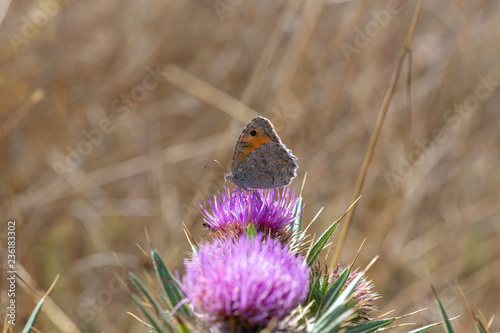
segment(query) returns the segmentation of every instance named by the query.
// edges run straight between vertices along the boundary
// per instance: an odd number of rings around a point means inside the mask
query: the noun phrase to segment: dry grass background
[[[0,119],[2,254],[5,259],[5,221],[16,219],[18,269],[24,278],[42,293],[58,274],[62,274],[36,325],[42,332],[69,331],[70,320],[83,332],[146,332],[145,328],[125,312],[138,312],[116,281],[123,274],[115,258],[115,253],[122,265],[140,274],[152,268],[135,243],[147,248],[145,229],[171,269],[181,269],[189,246],[181,228],[184,221],[196,238],[204,234],[197,202],[223,189],[223,174],[212,161],[216,159],[228,168],[236,139],[246,122],[258,113],[272,120],[283,141],[299,159],[299,174],[292,186],[298,191],[307,171],[304,193],[306,224],[324,207],[311,232],[320,233],[348,207],[374,125],[416,6],[416,1],[397,1],[402,8],[380,26],[372,12],[388,11],[389,1],[248,1],[244,0],[170,1],[25,1],[2,2],[6,14],[1,26]],[[500,81],[500,3],[496,1],[428,0],[425,4],[411,44],[411,77],[406,60],[372,160],[341,257],[343,265],[349,262],[366,236],[367,240],[357,263],[364,267],[377,253],[381,257],[368,273],[382,297],[377,303],[382,313],[395,309],[394,316],[426,307],[430,309],[408,320],[422,324],[440,320],[425,274],[427,268],[450,316],[462,315],[453,322],[458,332],[472,332],[473,326],[457,287],[461,286],[472,306],[490,318],[500,305],[500,218],[499,117],[500,90],[494,84],[489,92],[481,87],[482,80]],[[21,326],[35,306],[38,294],[17,284],[17,324]],[[2,318],[5,314],[6,282],[2,282]],[[72,149],[87,155],[68,162]],[[152,81],[147,68],[163,73]],[[345,55],[347,45],[358,48],[350,56]],[[359,36],[366,28],[371,35],[361,41]],[[95,144],[83,132],[93,132]],[[95,134],[102,125],[108,133]],[[498,318],[493,324],[494,330],[500,330]],[[473,107],[459,108],[464,101]],[[409,166],[410,155],[418,160]],[[201,169],[204,164],[216,169]]]

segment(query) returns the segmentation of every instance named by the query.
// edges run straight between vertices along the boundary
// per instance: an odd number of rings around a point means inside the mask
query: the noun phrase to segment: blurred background
[[[16,220],[17,270],[32,289],[18,281],[16,325],[23,326],[38,300],[59,273],[60,277],[35,326],[43,332],[147,332],[146,328],[126,312],[139,313],[118,282],[125,274],[120,265],[142,276],[153,268],[138,246],[149,249],[146,233],[169,267],[183,275],[183,265],[189,246],[181,226],[186,225],[197,240],[204,234],[198,203],[224,189],[223,172],[214,160],[229,168],[236,139],[247,122],[257,114],[270,118],[286,146],[299,158],[298,176],[291,186],[299,192],[307,172],[303,193],[306,225],[325,207],[309,231],[318,235],[350,206],[353,191],[380,108],[394,72],[417,2],[413,1],[267,1],[227,0],[185,1],[5,0],[1,2],[0,132],[2,276],[1,318],[6,317],[6,236],[8,220]],[[376,303],[382,314],[392,310],[391,317],[429,307],[407,321],[422,325],[440,320],[425,272],[426,268],[447,310],[458,332],[473,332],[473,323],[458,288],[463,290],[469,302],[489,320],[500,306],[500,151],[500,20],[499,1],[427,0],[424,5],[415,33],[372,159],[340,260],[343,266],[349,264],[365,237],[366,241],[355,266],[363,267],[377,255],[381,256],[368,273],[381,297]],[[500,330],[498,318],[491,327]]]

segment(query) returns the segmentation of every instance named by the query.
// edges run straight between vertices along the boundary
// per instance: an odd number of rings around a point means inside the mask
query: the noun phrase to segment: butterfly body
[[[230,182],[241,188],[246,190],[257,189],[266,189],[280,187],[289,185],[296,176],[296,171],[298,168],[297,159],[292,153],[281,141],[272,124],[269,120],[263,117],[256,117],[250,121],[241,134],[237,142],[232,162],[230,173],[225,174],[225,180]]]

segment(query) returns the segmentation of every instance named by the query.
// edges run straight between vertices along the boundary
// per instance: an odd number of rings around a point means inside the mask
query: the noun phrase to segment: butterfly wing
[[[231,168],[231,173],[225,175],[225,179],[244,189],[261,189],[279,187],[289,185],[295,176],[298,166],[296,162],[297,159],[286,146],[282,143],[271,122],[267,119],[263,117],[257,117],[252,119],[242,132],[238,140],[233,157]]]
[[[297,175],[296,171],[298,168],[297,159],[286,146],[281,143],[275,142],[270,142],[261,146],[249,153],[239,166],[238,170],[233,173],[233,178],[232,182],[240,188],[249,189],[266,189],[280,187],[289,185],[293,179]]]
[[[238,168],[242,162],[250,153],[264,144],[271,142],[276,142],[281,144],[281,141],[276,132],[271,122],[266,118],[258,116],[252,119],[244,129],[240,135],[237,142],[233,156],[231,167],[231,171],[234,175],[237,172]]]

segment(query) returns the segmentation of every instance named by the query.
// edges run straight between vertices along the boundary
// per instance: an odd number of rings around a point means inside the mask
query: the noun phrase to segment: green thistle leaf
[[[393,323],[396,320],[393,318],[389,318],[385,319],[370,321],[366,321],[359,324],[353,327],[349,327],[345,332],[346,333],[370,333],[375,332],[380,328],[387,326]]]
[[[444,325],[445,325],[445,329],[447,333],[454,333],[454,330],[448,317],[445,310],[443,305],[439,298],[437,293],[432,284],[433,283],[430,283],[431,287],[432,290],[435,296],[440,312],[443,319]],[[430,282],[430,277],[428,277],[429,281]]]
[[[441,322],[437,322],[439,323],[435,323],[424,326],[420,328],[418,328],[407,333],[419,333],[423,332],[440,325],[443,323]]]
[[[131,294],[132,298],[138,307],[141,311],[146,317],[151,324],[152,325],[148,325],[148,327],[158,333],[168,333],[161,326],[154,315],[149,312],[144,306],[138,296],[134,294]],[[170,332],[175,332],[171,329],[169,329]]]
[[[303,210],[301,210],[301,209],[303,205],[303,200],[302,196],[300,196],[297,201],[295,208],[296,211],[300,211],[300,213],[296,219],[294,220],[290,226],[291,230],[296,234],[298,234],[301,230],[302,221],[303,217]]]
[[[342,273],[327,289],[323,300],[324,308],[328,308],[331,302],[335,300],[339,295],[343,289],[351,272],[351,270],[349,269],[345,269]]]
[[[139,278],[132,273],[128,273],[134,283],[141,291],[146,297],[151,305],[152,305],[156,313],[156,317],[161,317],[163,322],[167,325],[168,328],[173,329],[171,325],[170,324],[169,320],[166,316],[165,313],[155,299],[150,293],[147,288],[143,285]],[[141,304],[142,306],[142,301]]]
[[[354,313],[354,310],[345,306],[351,297],[357,285],[363,276],[363,273],[361,273],[355,277],[338,297],[336,297],[334,301],[329,304],[319,318],[316,321],[312,333],[329,332],[335,332],[335,330],[339,329],[344,320]]]
[[[175,278],[169,271],[159,254],[156,250],[152,250],[152,256],[154,265],[156,273],[161,285],[167,296],[172,306],[174,307],[186,297],[184,295],[178,286],[178,282]],[[179,309],[178,312],[188,317],[192,316],[189,311],[183,304]]]
[[[331,235],[332,235],[336,228],[338,224],[339,220],[337,220],[326,230],[316,242],[313,246],[309,254],[308,253],[307,262],[308,266],[311,267],[314,263],[323,249],[326,245]]]

